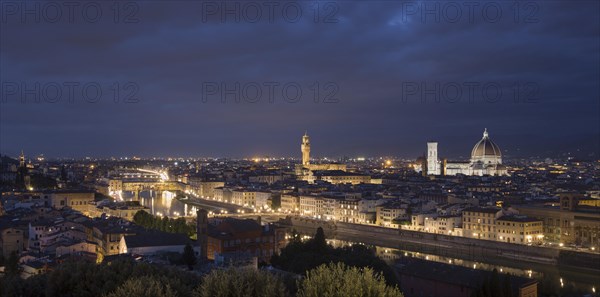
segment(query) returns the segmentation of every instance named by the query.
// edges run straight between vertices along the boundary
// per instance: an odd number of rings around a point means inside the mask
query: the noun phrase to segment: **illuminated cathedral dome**
[[[438,142],[427,142],[427,149],[426,166],[421,166],[420,170],[424,171],[428,175],[456,175],[460,174],[474,176],[482,176],[486,175],[497,176],[503,176],[508,175],[508,168],[502,164],[502,154],[500,149],[489,137],[487,129],[485,129],[481,140],[477,142],[473,148],[469,162],[460,161],[454,162],[440,162],[437,149]]]
[[[483,134],[483,138],[478,142],[475,145],[472,151],[471,158],[471,162],[474,163],[479,162],[485,164],[494,164],[494,165],[502,163],[501,158],[501,151],[497,144],[496,144],[490,139],[486,128]]]

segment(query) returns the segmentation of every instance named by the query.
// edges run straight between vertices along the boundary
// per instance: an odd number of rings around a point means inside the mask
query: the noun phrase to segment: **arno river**
[[[378,256],[394,267],[402,257],[417,258],[422,260],[438,262],[459,266],[490,271],[496,269],[500,272],[528,278],[534,278],[538,280],[538,292],[553,292],[565,288],[569,288],[584,295],[597,293],[600,286],[600,275],[596,275],[591,273],[585,273],[568,271],[552,265],[537,264],[533,264],[517,261],[501,261],[497,260],[483,261],[477,261],[446,256],[415,250],[406,250],[369,244],[365,241],[357,242],[353,239],[338,234],[335,239],[329,239],[327,242],[336,247],[359,243],[374,247]]]
[[[198,209],[202,208],[217,214],[226,211],[229,213],[236,213],[236,210],[243,209],[249,212],[249,209],[238,206],[215,201],[199,200],[180,200],[176,198],[177,194],[175,192],[165,191],[161,192],[158,198],[158,192],[152,191],[142,191],[139,195],[139,200],[141,205],[148,207],[153,215],[176,217],[184,216],[189,217],[195,216]],[[120,196],[126,201],[133,200],[133,192],[123,192]]]

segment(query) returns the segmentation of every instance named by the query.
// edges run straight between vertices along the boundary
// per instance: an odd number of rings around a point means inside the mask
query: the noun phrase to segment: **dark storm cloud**
[[[480,2],[478,8],[493,5],[503,11],[498,21],[488,19],[494,15],[475,8],[472,20],[467,15],[466,2],[454,2],[464,14],[457,22],[448,21],[449,12],[443,10],[447,2],[342,1],[325,9],[321,1],[318,22],[314,22],[314,2],[298,2],[304,15],[296,22],[289,21],[281,11],[275,10],[274,19],[248,22],[240,9],[241,19],[206,14],[207,5],[257,4],[264,9],[265,2],[140,1],[134,18],[137,23],[126,23],[123,9],[115,24],[109,2],[101,2],[104,14],[97,24],[76,16],[73,22],[41,23],[8,15],[1,24],[1,81],[32,84],[57,82],[98,83],[104,94],[97,103],[87,103],[78,92],[74,103],[67,102],[65,93],[57,103],[19,102],[20,95],[4,96],[0,114],[0,152],[14,154],[20,150],[56,156],[182,155],[187,156],[250,156],[258,154],[281,156],[298,155],[299,138],[306,129],[312,136],[316,155],[396,155],[413,157],[423,152],[426,140],[438,139],[442,154],[455,158],[467,156],[485,126],[508,155],[553,155],[563,152],[597,153],[599,133],[599,9],[597,1],[544,1],[524,3],[517,15],[508,1]],[[267,101],[266,86],[258,103],[235,103],[230,95],[223,104],[218,93],[202,103],[203,85],[208,82],[232,88],[239,84],[279,82],[273,104]],[[279,94],[284,83],[299,83],[304,94],[298,103],[289,103]],[[486,83],[502,87],[502,97],[492,101],[481,92]],[[139,87],[136,104],[121,102],[132,89],[122,89],[129,81]],[[339,88],[335,94],[338,103],[323,103],[323,97],[333,90],[323,88],[329,81]],[[454,85],[460,85],[463,92],[457,102],[445,100]],[[314,82],[320,82],[319,103],[313,102]],[[425,87],[429,92],[407,93],[407,86]],[[114,82],[120,83],[119,103],[114,102]],[[432,6],[440,19],[420,12]],[[474,83],[474,96],[469,98],[465,84]],[[333,24],[323,21],[335,9]]]

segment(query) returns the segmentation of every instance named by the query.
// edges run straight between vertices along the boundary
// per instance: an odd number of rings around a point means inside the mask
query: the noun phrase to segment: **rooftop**
[[[135,235],[125,236],[124,239],[128,248],[144,247],[155,246],[168,246],[185,245],[191,241],[186,235],[182,234],[161,232],[157,231],[146,231]]]
[[[429,261],[414,259],[410,259],[410,261],[401,265],[400,274],[409,275],[420,278],[425,279],[468,287],[471,288],[477,288],[482,284],[484,279],[488,277],[491,273],[490,271],[478,270],[465,267]],[[511,281],[513,290],[528,286],[537,282],[537,280],[514,276],[511,276]]]
[[[503,216],[497,219],[498,220],[506,221],[519,222],[535,222],[542,221],[542,220],[530,217],[524,216]]]
[[[317,171],[313,171],[314,175],[319,176],[367,176],[367,174],[362,174],[358,173],[348,172],[340,170],[315,170]]]
[[[494,214],[501,210],[500,208],[494,208],[476,207],[469,207],[471,208],[467,208],[462,212],[469,212],[488,213],[494,213]]]

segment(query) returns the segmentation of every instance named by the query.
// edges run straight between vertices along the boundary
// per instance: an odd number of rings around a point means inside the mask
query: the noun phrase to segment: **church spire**
[[[25,156],[23,150],[21,150],[21,153],[19,159],[20,167],[25,167]]]

